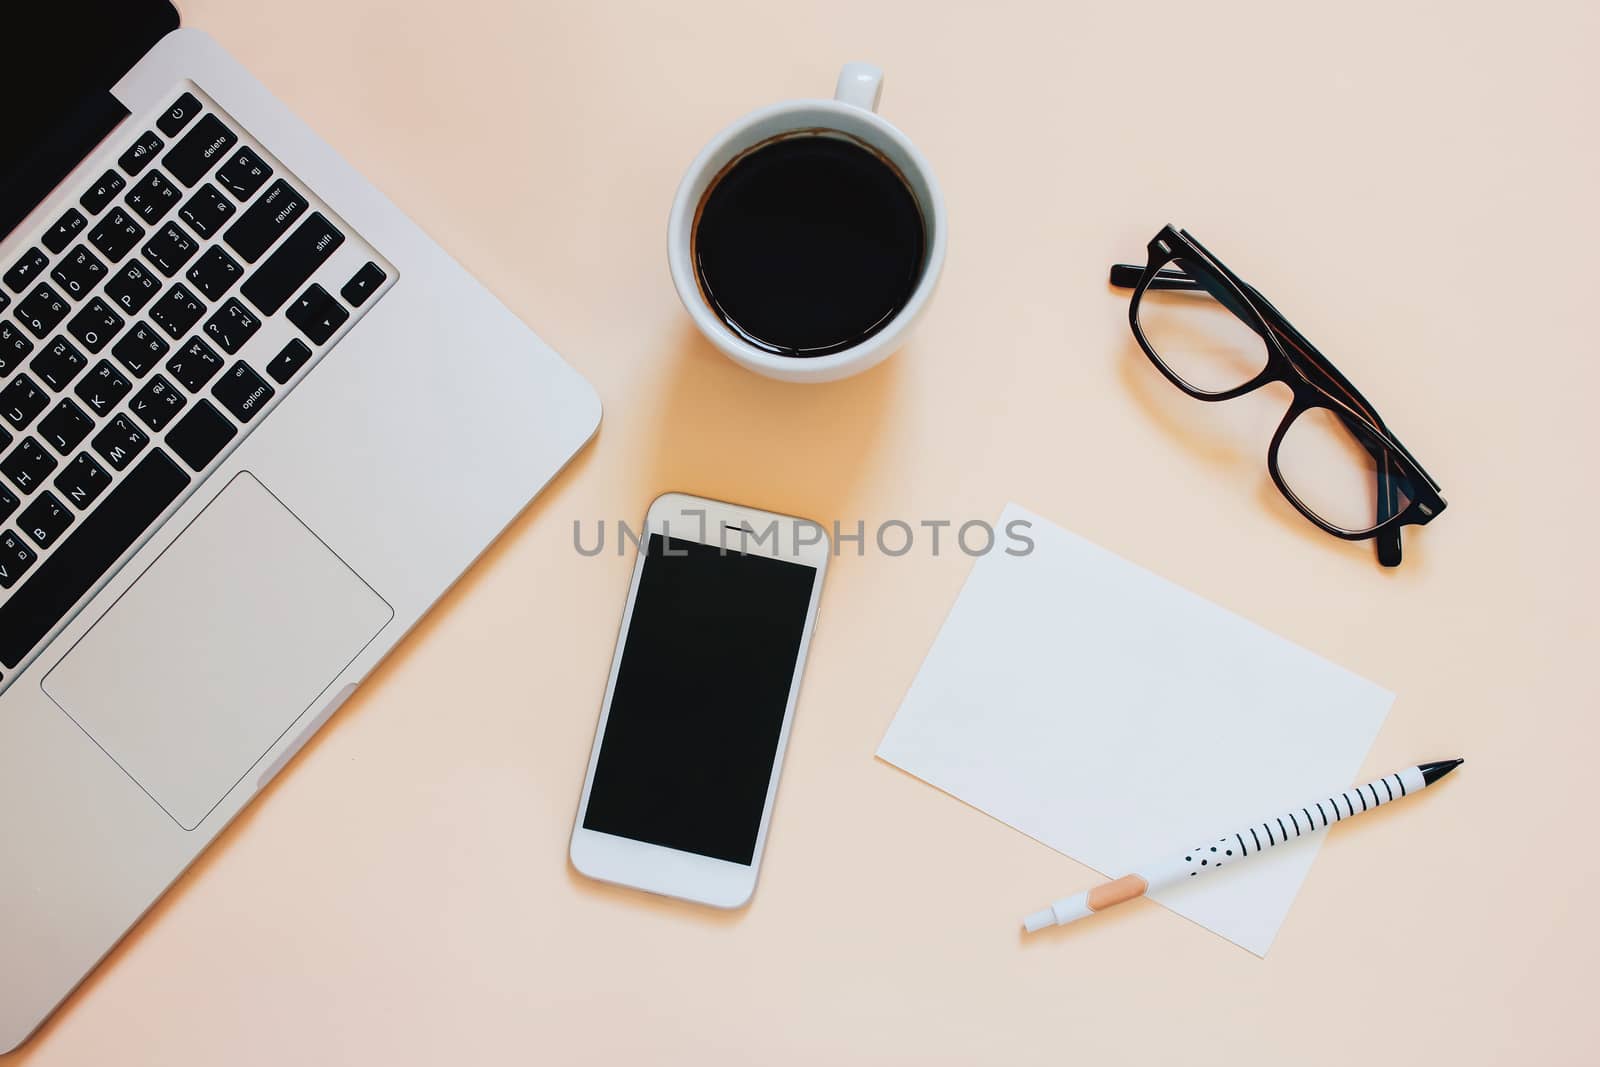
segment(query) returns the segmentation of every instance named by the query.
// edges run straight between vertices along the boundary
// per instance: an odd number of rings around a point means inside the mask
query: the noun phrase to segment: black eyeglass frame
[[[1156,368],[1175,386],[1196,399],[1214,403],[1242,396],[1275,381],[1289,386],[1294,396],[1268,447],[1268,473],[1278,490],[1304,517],[1326,533],[1347,541],[1376,540],[1380,563],[1393,567],[1401,562],[1400,530],[1407,525],[1426,525],[1447,507],[1439,486],[1389,430],[1369,400],[1257,290],[1242,280],[1186,231],[1167,225],[1148,243],[1146,266],[1119,264],[1111,267],[1110,284],[1133,290],[1129,306],[1129,322],[1138,343]],[[1267,360],[1259,373],[1239,386],[1214,393],[1196,388],[1169,367],[1146,337],[1138,317],[1143,295],[1150,290],[1204,290],[1220,302],[1266,342]],[[1373,527],[1356,532],[1336,526],[1322,518],[1297,496],[1284,477],[1279,466],[1279,447],[1297,418],[1316,407],[1332,411],[1375,459],[1379,509]],[[1183,264],[1183,270],[1166,266],[1173,260]],[[1399,507],[1402,493],[1408,502]]]

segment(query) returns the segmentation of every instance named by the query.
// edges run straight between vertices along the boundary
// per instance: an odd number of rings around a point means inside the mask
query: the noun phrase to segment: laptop
[[[0,1052],[22,1043],[351,693],[400,638],[597,430],[601,406],[589,385],[205,34],[182,28],[166,0],[51,0],[8,24],[9,51],[41,60],[0,66],[9,130],[0,170]],[[55,62],[52,43],[70,42],[71,61]]]

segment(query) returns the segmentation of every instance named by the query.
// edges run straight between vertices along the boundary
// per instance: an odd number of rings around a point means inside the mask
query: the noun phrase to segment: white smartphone
[[[574,868],[591,878],[731,909],[746,904],[754,891],[829,555],[827,535],[815,522],[672,492],[654,500],[638,537],[639,548],[569,849]]]

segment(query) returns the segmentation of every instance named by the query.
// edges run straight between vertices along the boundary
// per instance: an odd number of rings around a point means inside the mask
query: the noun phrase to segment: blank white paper
[[[1394,697],[1384,689],[1011,503],[996,528],[1027,519],[1036,548],[1024,557],[998,549],[979,559],[881,744],[878,756],[1110,878],[1352,785]],[[1264,957],[1321,845],[1320,833],[1258,855],[1221,874],[1154,895],[1165,906]],[[1088,885],[1050,885],[1021,901],[1027,911]]]

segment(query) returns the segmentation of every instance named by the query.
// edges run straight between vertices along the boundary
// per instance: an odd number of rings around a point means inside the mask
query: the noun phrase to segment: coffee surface
[[[791,357],[816,357],[849,348],[881,330],[910,299],[922,272],[925,239],[923,221],[914,196],[897,171],[883,159],[854,142],[826,135],[801,135],[781,139],[755,149],[729,167],[707,193],[698,216],[694,242],[695,265],[703,294],[719,317],[747,341],[767,351]]]

